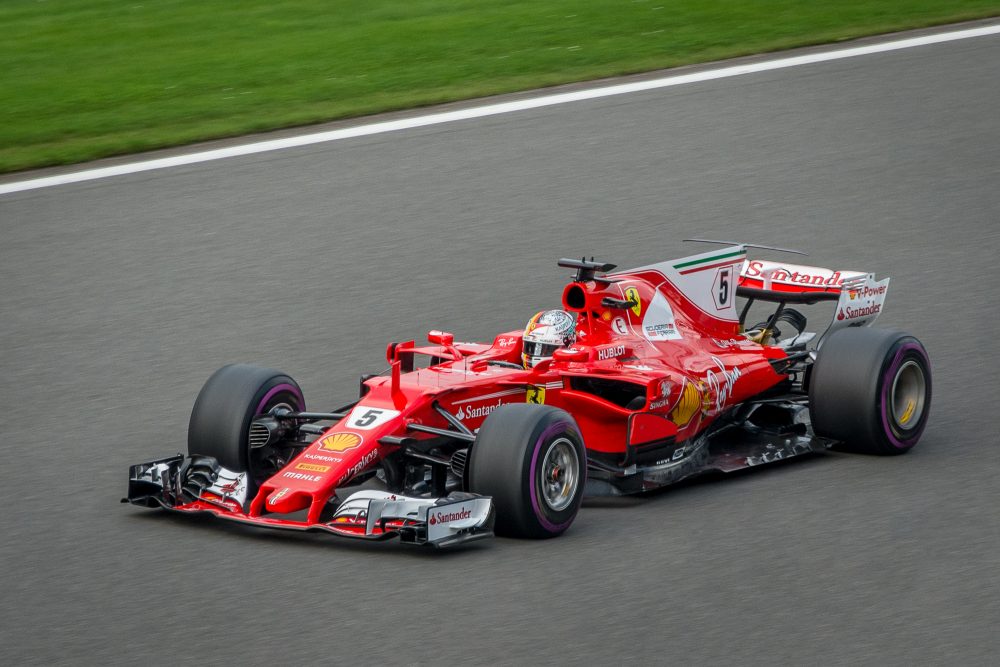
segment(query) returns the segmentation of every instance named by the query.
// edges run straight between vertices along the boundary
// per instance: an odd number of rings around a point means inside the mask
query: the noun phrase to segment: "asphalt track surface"
[[[997,253],[1000,248],[1000,37],[993,36],[378,136],[0,197],[0,365],[3,381],[0,643],[6,664],[471,664],[680,662],[764,664],[994,664],[1000,649],[1000,460],[997,450]],[[894,278],[880,325],[906,328],[924,340],[935,366],[933,415],[922,443],[906,457],[880,458],[832,453],[735,476],[707,479],[641,498],[588,501],[570,532],[553,541],[495,539],[449,553],[256,530],[121,506],[128,464],[184,450],[188,411],[204,379],[224,362],[251,361],[282,368],[298,379],[311,407],[322,410],[353,396],[359,372],[382,369],[384,344],[443,327],[468,340],[519,326],[538,309],[555,306],[567,273],[555,267],[557,257],[589,254],[627,267],[700,251],[680,240],[693,235],[804,248],[818,266],[876,271]]]

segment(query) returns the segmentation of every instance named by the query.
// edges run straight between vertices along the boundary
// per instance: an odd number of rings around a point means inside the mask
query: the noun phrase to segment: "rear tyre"
[[[271,446],[249,448],[249,429],[253,419],[280,405],[294,411],[305,410],[305,403],[301,389],[292,378],[276,370],[243,364],[234,364],[219,369],[207,381],[198,396],[191,414],[188,433],[188,455],[202,455],[214,457],[227,470],[247,473],[250,498],[262,482],[277,472],[283,465],[282,453]]]
[[[578,427],[572,417],[565,411],[546,406],[515,404],[498,407],[484,422],[471,449],[469,468],[470,491],[492,497],[496,511],[495,532],[500,535],[524,538],[546,538],[561,535],[572,523],[581,505],[586,478],[586,451]]]
[[[931,372],[929,359],[924,347],[916,338],[899,331],[862,328],[849,328],[836,331],[823,340],[810,375],[809,385],[810,417],[816,435],[841,441],[839,448],[860,453],[886,455],[903,454],[917,444],[926,425],[931,403]]]

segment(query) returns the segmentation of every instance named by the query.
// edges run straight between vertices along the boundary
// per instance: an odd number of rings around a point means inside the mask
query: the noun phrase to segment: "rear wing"
[[[876,281],[873,273],[830,269],[761,260],[750,260],[743,263],[738,283],[737,294],[749,299],[783,303],[800,303],[809,304],[828,300],[837,302],[836,312],[828,332],[838,328],[865,326],[872,324],[882,310],[890,279]]]
[[[740,332],[753,301],[765,301],[779,304],[775,318],[787,304],[812,304],[821,301],[837,301],[837,309],[827,333],[839,328],[871,325],[882,310],[889,282],[888,277],[877,282],[873,273],[831,269],[746,258],[746,250],[751,247],[777,251],[805,254],[798,251],[752,244],[698,239],[690,240],[727,246],[716,250],[645,266],[596,278],[595,273],[613,270],[614,265],[584,260],[560,260],[560,266],[578,269],[577,279],[598,282],[602,285],[617,285],[622,299],[610,299],[635,315],[619,318],[623,334],[628,320],[649,340],[668,340],[682,337],[675,327],[673,307],[681,307],[685,314],[709,332],[718,332],[721,337]],[[578,290],[580,303],[571,305],[564,292],[564,307],[575,312],[588,311],[581,287],[572,283],[566,290]],[[629,275],[642,276],[653,288],[653,295],[642,296],[634,285],[629,284]],[[735,296],[745,297],[749,302],[738,312]],[[631,321],[642,316],[641,324]]]

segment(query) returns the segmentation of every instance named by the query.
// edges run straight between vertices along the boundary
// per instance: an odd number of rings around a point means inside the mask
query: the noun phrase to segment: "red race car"
[[[746,259],[748,244],[728,244],[722,249],[620,272],[611,263],[561,259],[576,275],[563,291],[560,308],[536,314],[525,327],[499,334],[491,343],[456,343],[451,333],[430,331],[426,346],[411,341],[388,344],[386,373],[362,376],[359,400],[329,412],[308,412],[301,389],[291,377],[274,370],[247,365],[228,365],[211,376],[195,401],[188,432],[188,454],[131,466],[127,502],[180,512],[203,513],[253,525],[298,530],[319,530],[343,536],[445,546],[497,534],[533,538],[557,536],[573,523],[584,495],[637,494],[707,471],[732,471],[836,446],[870,454],[901,454],[916,445],[926,424],[932,395],[928,354],[918,340],[902,332],[869,328],[883,306],[890,279],[876,281],[873,274]],[[806,315],[790,306],[835,301],[835,318],[821,336],[806,331]],[[754,304],[766,306],[769,316],[750,326],[745,323]]]

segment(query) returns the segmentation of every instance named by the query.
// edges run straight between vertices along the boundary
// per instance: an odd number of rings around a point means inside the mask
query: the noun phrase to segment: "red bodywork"
[[[453,343],[450,334],[431,332],[432,345],[417,348],[412,341],[388,346],[391,374],[366,380],[367,392],[346,418],[336,423],[262,487],[249,507],[249,517],[308,510],[307,524],[315,524],[335,489],[374,465],[400,445],[380,443],[380,439],[434,437],[410,428],[409,424],[448,429],[448,421],[431,406],[436,402],[474,432],[500,404],[529,401],[562,408],[576,418],[589,453],[623,459],[629,446],[668,439],[680,444],[705,429],[723,411],[781,383],[787,377],[776,372],[769,361],[786,358],[783,350],[753,343],[742,336],[732,310],[743,253],[717,253],[722,258],[692,268],[730,279],[725,295],[727,318],[700,306],[655,267],[567,285],[561,306],[578,315],[576,344],[556,352],[555,358],[527,371],[490,363],[521,364],[521,330],[499,334],[491,344]],[[644,316],[655,300],[661,304],[664,297],[671,314],[671,326],[659,328],[652,341],[643,331]],[[421,356],[430,358],[431,366],[403,373]],[[606,298],[632,304],[607,306]],[[603,397],[594,387],[610,387]]]
[[[226,509],[200,500],[176,509],[211,512],[249,523],[364,533],[364,522],[343,520],[341,525],[320,524],[320,516],[335,490],[400,447],[399,440],[430,438],[435,436],[411,427],[453,428],[433,404],[451,413],[473,433],[494,409],[505,403],[534,402],[562,408],[576,418],[590,457],[624,462],[630,448],[661,441],[681,445],[704,430],[725,410],[779,385],[788,377],[775,371],[772,362],[786,358],[784,350],[754,343],[741,334],[735,307],[735,293],[746,251],[737,247],[622,273],[569,283],[563,293],[562,308],[577,315],[577,341],[534,369],[512,368],[521,365],[522,330],[500,333],[491,344],[453,342],[450,333],[430,332],[430,346],[416,346],[412,341],[388,346],[391,374],[367,379],[363,396],[346,417],[334,424],[262,486],[244,513],[234,501]],[[275,516],[308,510],[304,521]],[[431,362],[426,368],[414,369],[415,358]]]

